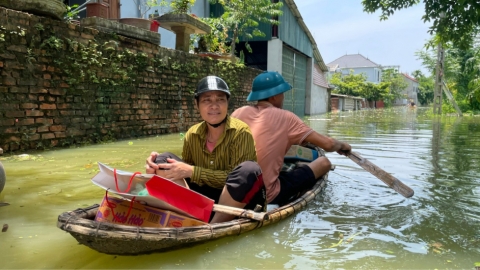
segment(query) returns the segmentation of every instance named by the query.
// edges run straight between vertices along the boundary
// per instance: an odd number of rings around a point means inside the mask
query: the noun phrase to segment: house
[[[141,15],[139,10],[136,5],[134,0],[121,0],[121,18],[128,18],[130,17],[135,18],[139,18]],[[161,36],[160,46],[175,49],[175,43],[176,37],[175,33],[160,27],[159,32]],[[209,11],[209,0],[196,0],[194,6],[191,7],[191,13],[199,17],[208,17]],[[169,12],[171,8],[168,3],[168,6],[164,7],[154,7],[149,10],[146,14],[146,19],[150,14],[154,14],[156,10],[159,15]],[[166,0],[169,4],[171,0]]]
[[[414,78],[408,74],[406,73],[402,73],[402,76],[407,84],[407,87],[401,92],[402,96],[402,98],[398,99],[396,99],[393,105],[396,106],[404,106],[408,104],[411,99],[414,103],[418,105],[418,99],[417,95],[419,87],[419,82]]]
[[[367,82],[379,83],[381,80],[383,67],[364,56],[360,54],[353,54],[349,55],[347,54],[327,64],[329,71],[330,77],[334,73],[340,72],[344,75],[348,75],[352,70],[354,74],[365,74]]]
[[[364,108],[365,101],[364,98],[345,95],[331,93],[331,107],[332,112],[335,111],[348,111],[359,110],[363,108]]]
[[[263,70],[279,71],[294,89],[285,94],[284,108],[289,110],[300,116],[324,113],[328,111],[330,89],[327,83],[326,76],[328,69],[324,62],[313,37],[303,20],[294,0],[278,0],[283,2],[283,15],[279,17],[280,25],[274,26],[264,23],[259,28],[265,33],[265,37],[256,37],[248,42],[254,52],[250,53],[245,48],[246,40],[242,40],[237,46],[238,56],[242,50],[245,56],[245,65]],[[199,17],[205,17],[209,16],[218,17],[223,13],[223,7],[219,4],[210,4],[208,0],[197,0],[190,11]],[[106,1],[117,1],[119,7],[118,18],[140,17],[140,12],[134,0],[102,0]],[[175,34],[160,27],[159,31],[161,35],[160,45],[164,47],[175,48]],[[169,11],[170,7],[154,7],[148,11],[146,17],[157,10],[160,15]],[[64,0],[73,1],[85,2],[85,0]]]
[[[313,82],[311,91],[306,91],[305,110],[305,115],[312,115],[325,113],[331,110],[329,107],[331,89],[328,84],[325,74],[318,64],[314,64],[313,78]]]
[[[390,69],[396,71],[394,72],[399,72],[400,66],[396,65],[387,66],[378,64],[374,62],[368,58],[360,54],[353,54],[349,55],[347,54],[327,64],[329,71],[328,75],[329,79],[334,73],[340,73],[343,75],[348,75],[351,71],[354,74],[364,74],[367,82],[380,83],[382,80],[383,71]],[[366,107],[383,108],[385,104],[381,101],[374,101],[366,102]],[[398,101],[399,105],[404,101]],[[416,94],[415,99],[416,101]],[[418,90],[418,84],[417,87]]]
[[[120,18],[121,8],[120,0],[102,0],[102,3],[108,7],[108,17],[111,19],[116,19]],[[63,3],[68,6],[72,6],[76,5],[84,7],[79,10],[81,10],[78,15],[80,18],[84,18],[87,16],[85,8],[85,6],[83,6],[86,2],[90,3],[99,2],[98,0],[63,0]],[[127,1],[132,1],[133,3],[133,0],[129,0]]]
[[[330,90],[325,77],[328,70],[317,47],[315,40],[305,24],[294,0],[278,0],[283,2],[283,15],[278,18],[280,24],[276,26],[260,23],[259,28],[265,33],[265,37],[256,37],[247,41],[252,49],[252,53],[248,52],[245,47],[247,40],[240,38],[240,42],[237,46],[237,52],[243,51],[246,65],[263,70],[277,71],[293,86],[292,90],[285,93],[284,108],[291,111],[300,116],[324,113],[328,111],[329,97]],[[210,13],[214,18],[223,15],[223,6],[213,3],[210,7]]]
[[[103,4],[108,6],[108,19],[133,18],[141,18],[141,13],[139,8],[134,0],[102,0]],[[161,37],[159,46],[175,49],[175,34],[172,32],[163,28],[159,28],[159,32]],[[209,13],[209,0],[197,0],[191,9],[191,13],[196,15],[199,17],[206,17]],[[155,14],[156,10],[160,15],[170,11],[170,6],[162,7],[158,7],[153,7],[147,11],[144,17],[147,18],[151,14]],[[69,6],[85,4],[88,0],[64,0],[64,3]],[[78,14],[80,18],[85,18],[87,15],[85,10],[83,10]],[[98,2],[98,0],[91,0],[88,2]],[[166,0],[169,4],[172,0]],[[146,0],[138,0],[142,2]]]

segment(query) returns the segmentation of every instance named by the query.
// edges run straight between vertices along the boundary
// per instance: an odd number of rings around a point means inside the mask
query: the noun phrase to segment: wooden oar
[[[393,176],[361,156],[358,152],[351,152],[347,154],[350,159],[356,163],[364,169],[372,174],[378,178],[390,187],[402,195],[407,198],[414,196],[414,191],[409,187],[404,184],[399,180]]]
[[[268,215],[266,215],[266,212],[255,212],[255,211],[238,208],[223,205],[215,204],[213,206],[213,211],[236,216],[250,219],[260,221],[268,220]]]

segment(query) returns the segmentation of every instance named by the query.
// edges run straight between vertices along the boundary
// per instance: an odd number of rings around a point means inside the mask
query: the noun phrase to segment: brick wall
[[[246,100],[253,78],[260,73],[260,70],[222,63],[206,58],[160,47],[146,42],[115,35],[48,18],[11,10],[0,7],[0,147],[7,151],[28,150],[102,141],[185,131],[200,120],[194,106],[192,93],[196,84],[202,77],[213,74],[223,77],[232,88],[231,110],[246,104]],[[110,44],[119,52],[127,50],[133,54],[144,53],[145,63],[129,71],[128,75],[112,72],[111,64],[90,68],[86,65],[96,59],[85,59],[77,64],[79,69],[72,69],[69,65],[73,56],[80,57],[75,45]],[[124,62],[117,71],[127,67],[131,63]]]

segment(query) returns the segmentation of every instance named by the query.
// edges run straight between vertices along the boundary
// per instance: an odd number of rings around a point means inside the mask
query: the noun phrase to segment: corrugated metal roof
[[[280,23],[278,27],[278,37],[286,44],[298,51],[311,58],[313,58],[313,49],[312,44],[306,32],[302,28],[298,22],[298,18],[294,14],[288,5],[284,4],[282,8],[283,14],[279,18]]]
[[[378,67],[380,68],[381,66],[360,54],[353,54],[351,55],[345,55],[327,64],[328,67],[333,68],[333,67],[338,68],[350,68],[371,67]]]
[[[315,40],[310,32],[308,28],[305,24],[301,15],[294,1],[292,0],[283,0],[284,2],[290,9],[297,20],[298,23],[302,29],[306,34],[312,45],[313,55],[313,57],[323,72],[324,71],[328,71],[328,69],[319,51],[316,43]]]

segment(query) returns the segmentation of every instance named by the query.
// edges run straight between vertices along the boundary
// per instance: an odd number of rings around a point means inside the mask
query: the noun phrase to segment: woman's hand
[[[157,164],[158,168],[157,174],[162,176],[163,177],[173,181],[177,181],[182,180],[185,178],[189,178],[192,176],[193,172],[193,166],[190,165],[186,163],[178,161],[177,160],[168,158],[166,163]]]
[[[146,173],[149,174],[155,174],[156,170],[158,170],[158,166],[159,165],[155,164],[155,160],[158,155],[158,153],[156,152],[151,152],[150,156],[146,159],[146,166],[145,164],[146,169]]]

